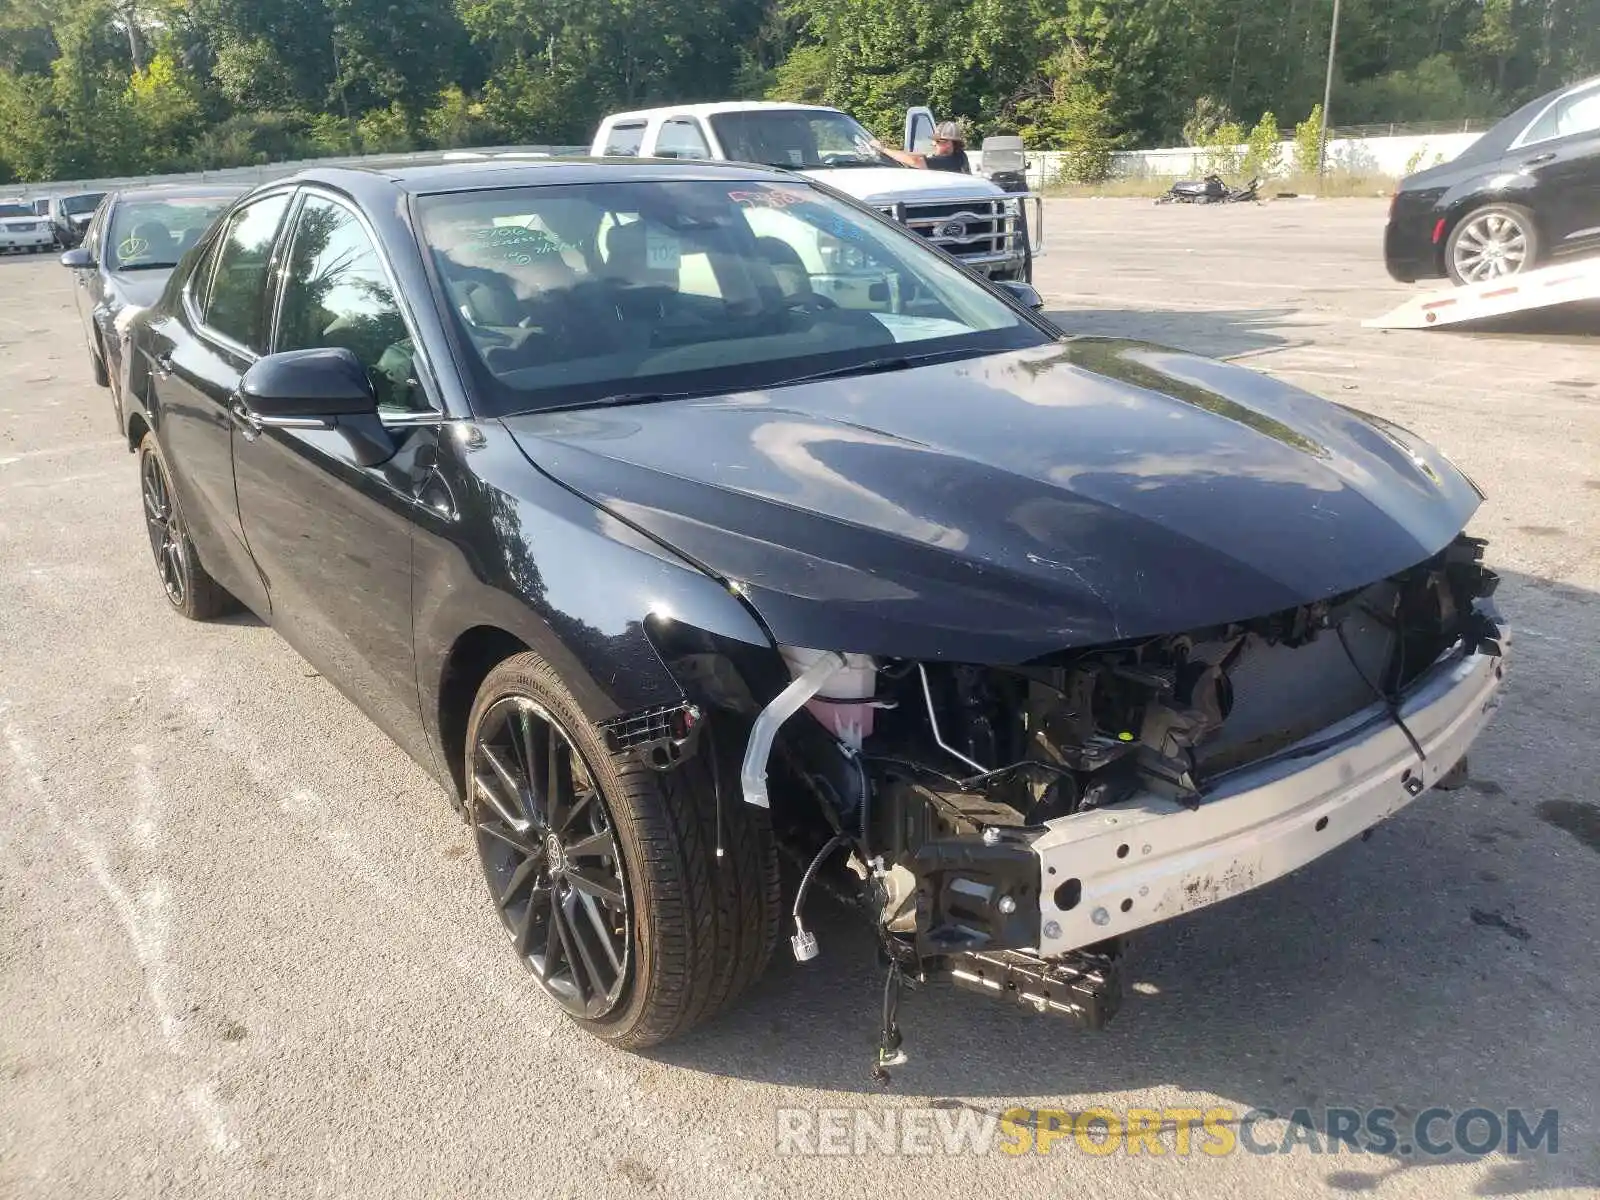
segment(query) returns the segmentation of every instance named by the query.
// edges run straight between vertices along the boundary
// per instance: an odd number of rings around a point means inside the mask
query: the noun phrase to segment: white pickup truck
[[[871,135],[847,113],[825,107],[765,102],[728,102],[683,105],[609,115],[601,122],[590,152],[597,157],[644,157],[753,162],[797,171],[886,213],[993,280],[1031,282],[1033,258],[1042,251],[1039,218],[1034,219],[1031,239],[1025,206],[1034,197],[1008,192],[984,177],[908,168],[870,149]],[[920,152],[931,149],[932,115],[925,107],[907,110],[904,148]],[[833,270],[821,245],[812,248],[798,247],[810,272]]]

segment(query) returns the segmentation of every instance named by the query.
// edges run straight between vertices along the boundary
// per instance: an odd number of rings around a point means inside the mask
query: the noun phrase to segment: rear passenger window
[[[664,122],[655,151],[655,157],[687,159],[709,159],[710,151],[697,121],[691,118],[675,118]]]
[[[614,156],[637,157],[642,147],[646,125],[642,121],[613,125],[604,148],[604,156]]]
[[[203,310],[204,324],[258,354],[265,351],[269,256],[289,198],[287,192],[263,198],[236,211],[219,243]]]
[[[1600,129],[1600,90],[1590,90],[1565,97],[1549,108],[1527,132],[1522,139],[1523,144],[1530,144],[1554,138],[1578,135]]]

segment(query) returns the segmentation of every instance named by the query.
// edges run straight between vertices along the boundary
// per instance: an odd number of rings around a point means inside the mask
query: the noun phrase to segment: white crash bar
[[[1478,652],[1443,660],[1412,685],[1398,711],[1428,756],[1425,762],[1379,704],[1315,735],[1303,745],[1338,739],[1333,745],[1305,757],[1281,759],[1223,776],[1194,811],[1148,792],[1114,805],[1050,821],[1033,845],[1041,861],[1041,954],[1057,955],[1200,908],[1263,885],[1307,863],[1389,817],[1439,781],[1464,755],[1495,709],[1510,650],[1510,636],[1502,626],[1501,657]]]

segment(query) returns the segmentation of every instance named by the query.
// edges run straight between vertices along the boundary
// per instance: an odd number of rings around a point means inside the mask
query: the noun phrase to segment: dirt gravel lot
[[[1426,798],[1374,834],[1263,890],[1148,932],[1136,949],[1137,990],[1112,1030],[1095,1036],[949,990],[911,995],[903,1015],[912,1059],[885,1094],[867,1080],[879,985],[866,933],[819,905],[820,960],[803,968],[781,960],[738,1011],[648,1058],[614,1053],[558,1020],[504,948],[462,828],[438,789],[300,659],[253,619],[198,627],[168,612],[148,556],[132,460],[114,431],[108,395],[91,384],[67,274],[47,259],[0,260],[0,1197],[769,1195],[1205,1197],[1587,1195],[1600,1186],[1600,772],[1600,336],[1595,312],[1517,333],[1378,333],[1358,324],[1406,295],[1382,273],[1380,202],[1288,202],[1248,209],[1157,209],[1144,202],[1053,202],[1039,283],[1064,326],[1222,354],[1410,426],[1440,444],[1491,494],[1474,527],[1490,539],[1519,655],[1505,707],[1475,754],[1472,789]],[[997,1114],[1010,1107],[1274,1110],[1392,1107],[1401,1129],[1426,1108],[1559,1109],[1559,1153],[1518,1156],[1200,1153],[1090,1156],[1064,1138],[1050,1153],[813,1157],[778,1153],[777,1109],[932,1105],[947,1114]],[[1254,1140],[1276,1145],[1284,1125],[1264,1120]]]

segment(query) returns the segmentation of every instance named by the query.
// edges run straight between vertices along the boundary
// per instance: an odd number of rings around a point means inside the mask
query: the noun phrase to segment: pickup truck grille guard
[[[1002,267],[1044,253],[1042,198],[1028,192],[936,202],[902,202],[880,207],[880,211],[925,237],[928,241],[972,266],[982,268]],[[1030,201],[1034,206],[1031,214],[1026,210]]]

